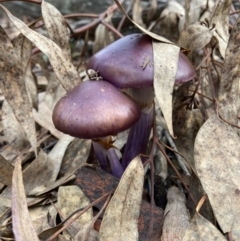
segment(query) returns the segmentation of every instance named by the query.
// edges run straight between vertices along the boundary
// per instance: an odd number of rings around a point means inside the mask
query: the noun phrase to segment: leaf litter
[[[8,144],[1,143],[0,174],[0,237],[12,238],[10,208],[15,219],[12,231],[21,233],[14,240],[20,240],[30,228],[38,240],[50,240],[49,237],[56,237],[60,240],[69,240],[70,236],[75,240],[99,240],[104,239],[127,240],[171,240],[168,235],[177,233],[181,237],[185,234],[184,240],[198,240],[209,239],[225,240],[232,235],[233,239],[239,240],[239,177],[238,173],[239,147],[239,132],[237,126],[240,122],[238,41],[239,19],[228,15],[237,5],[228,0],[220,1],[207,1],[208,5],[198,0],[186,1],[185,8],[177,2],[178,8],[171,9],[173,2],[164,8],[174,12],[163,17],[164,12],[159,11],[159,2],[153,1],[148,5],[143,1],[135,1],[132,20],[122,6],[122,1],[115,1],[127,20],[116,29],[115,5],[107,10],[107,16],[102,14],[83,30],[76,30],[68,27],[75,21],[65,19],[54,6],[42,0],[41,6],[44,24],[49,38],[43,37],[41,27],[38,33],[13,16],[6,10],[9,17],[22,33],[10,41],[5,29],[1,29],[1,49],[3,54],[0,58],[1,78],[1,104],[1,122],[4,138]],[[84,70],[84,53],[89,57],[89,50],[94,42],[100,40],[106,33],[115,39],[126,34],[126,25],[128,34],[132,31],[142,31],[153,38],[155,76],[154,80],[155,96],[163,112],[156,112],[157,123],[157,130],[161,122],[164,128],[168,128],[172,136],[177,137],[174,141],[188,168],[192,170],[192,177],[187,177],[179,167],[171,150],[162,139],[157,140],[154,128],[149,143],[149,147],[158,141],[165,146],[160,156],[157,149],[155,157],[174,162],[166,167],[159,166],[156,174],[163,173],[160,187],[176,193],[167,199],[167,206],[163,205],[165,216],[163,223],[163,210],[154,205],[165,199],[151,182],[149,164],[145,168],[144,190],[142,193],[143,179],[140,162],[133,169],[129,175],[127,169],[117,186],[118,181],[109,178],[104,171],[99,169],[91,145],[91,140],[81,140],[66,136],[55,129],[51,120],[52,110],[59,97],[79,83],[86,74],[78,73],[75,67],[80,61]],[[191,83],[178,87],[173,87],[180,50],[190,56],[198,77]],[[82,207],[84,211],[88,206],[90,215],[84,224],[73,222],[71,216],[79,206],[81,198],[88,200]],[[93,213],[90,204],[106,193],[104,185],[108,187],[111,182],[111,193],[117,187],[115,193],[109,203],[95,204]],[[74,56],[79,56],[77,46],[69,45],[69,41],[79,43],[76,33],[80,32],[84,37],[85,52],[80,49],[81,60]],[[197,212],[194,205],[206,193],[210,201],[202,207],[201,214]],[[10,183],[16,179],[16,168],[20,177],[20,161],[23,169],[22,176],[24,187]],[[91,182],[97,178],[104,178],[98,186],[84,181],[89,172],[91,166]],[[25,195],[25,209],[20,210],[18,199],[13,200],[14,195]],[[120,158],[127,140],[119,135],[115,140],[122,143],[117,152]],[[22,227],[16,226],[22,221],[20,217],[22,210],[30,222]],[[48,56],[32,55],[32,44]],[[155,24],[161,26],[164,37],[159,36],[159,28],[152,28],[151,33],[148,29]],[[188,225],[184,226],[181,217],[186,217],[189,209]],[[100,49],[112,41],[98,43]],[[155,146],[149,153],[150,164],[153,156]],[[151,188],[154,188],[152,203],[150,209]],[[91,163],[87,171],[83,166],[86,162]],[[227,24],[236,18],[233,28]],[[171,33],[168,20],[176,31]],[[158,228],[149,236],[152,227]],[[119,209],[114,206],[122,200]],[[96,213],[103,208],[104,214]],[[78,179],[81,172],[82,181]],[[99,29],[95,32],[93,26]],[[137,185],[131,182],[133,178]],[[154,196],[155,190],[159,196]],[[57,217],[62,217],[61,223]],[[112,217],[116,222],[110,222]],[[225,238],[222,233],[228,233]],[[105,211],[102,204],[107,206]],[[136,165],[134,161],[129,165]],[[74,57],[72,62],[71,51]],[[174,18],[169,17],[174,13]]]

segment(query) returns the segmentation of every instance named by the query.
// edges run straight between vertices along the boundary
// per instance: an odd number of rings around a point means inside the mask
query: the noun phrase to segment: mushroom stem
[[[130,129],[127,142],[125,148],[122,160],[122,164],[124,171],[133,158],[140,154],[146,154],[148,142],[152,126],[153,118],[153,108],[152,106],[150,110],[149,108],[149,113],[146,113],[142,112],[140,118],[136,124],[130,128]]]
[[[95,154],[101,168],[102,169],[106,171],[108,171],[109,170],[108,165],[108,163],[110,163],[111,173],[116,177],[120,179],[123,173],[123,169],[118,156],[117,155],[114,147],[109,148],[108,150],[100,143],[96,141],[92,141]]]
[[[95,141],[92,141],[95,154],[101,168],[102,169],[106,171],[107,171],[108,167],[107,158],[107,150],[99,143]]]
[[[119,160],[119,157],[118,157],[114,148],[109,148],[107,152],[108,158],[110,162],[111,168],[111,172],[115,177],[120,178],[121,178],[122,175],[124,171],[123,172],[123,168]]]
[[[140,154],[146,154],[148,142],[152,126],[153,120],[153,100],[154,96],[153,92],[153,88],[143,88],[139,89],[132,89],[127,93],[142,107],[140,119],[130,128],[127,142],[125,148],[122,160],[122,164],[124,171],[133,158]],[[144,161],[144,158],[141,159]]]

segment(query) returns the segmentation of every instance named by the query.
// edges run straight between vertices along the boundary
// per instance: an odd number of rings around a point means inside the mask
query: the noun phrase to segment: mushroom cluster
[[[153,77],[154,76],[152,38],[144,34],[132,34],[122,38],[103,49],[90,58],[87,68],[95,70],[105,80],[91,81],[87,81],[82,83],[77,86],[58,102],[53,113],[53,121],[56,128],[61,131],[76,137],[94,139],[93,145],[100,164],[102,168],[106,169],[106,160],[109,159],[111,166],[112,172],[116,177],[121,177],[123,171],[134,157],[140,154],[146,154],[146,150],[153,121],[153,104],[154,100]],[[105,149],[96,138],[102,138],[113,135],[130,128],[128,138],[123,155],[122,159],[120,163],[116,154],[114,148]],[[180,84],[189,81],[194,77],[195,73],[194,69],[187,57],[180,51],[175,84]]]

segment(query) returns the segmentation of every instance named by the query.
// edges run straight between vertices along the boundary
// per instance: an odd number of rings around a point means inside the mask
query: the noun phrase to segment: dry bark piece
[[[95,167],[83,167],[78,170],[76,179],[76,183],[90,200],[91,203],[105,194],[114,191],[118,185],[119,179],[111,175],[100,169],[96,169]],[[149,225],[151,216],[151,204],[145,201],[142,201],[140,215],[138,223],[139,237],[139,241],[144,241],[148,240]],[[163,211],[160,207],[153,206],[153,234],[161,232],[162,225],[163,221]],[[100,209],[105,201],[103,201],[95,206]]]

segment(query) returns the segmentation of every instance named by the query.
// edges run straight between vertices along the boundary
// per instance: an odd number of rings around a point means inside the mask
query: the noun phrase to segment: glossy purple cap
[[[137,122],[140,117],[140,107],[127,96],[119,91],[118,89],[108,82],[100,80],[101,81],[86,81],[81,83],[59,100],[53,111],[53,122],[56,128],[62,132],[78,138],[91,139],[103,137],[110,135],[117,135],[118,133],[127,129]]]
[[[154,68],[153,65],[153,56],[152,39],[150,36],[143,34],[131,34],[120,39],[111,44],[94,55],[90,58],[88,64],[87,69],[94,69],[95,71],[99,71],[99,75],[119,88],[131,88],[152,87],[153,85]],[[193,67],[191,63],[186,56],[181,52],[179,56],[178,68],[176,78],[176,84],[180,84],[186,82],[190,80],[195,76],[195,72]]]

